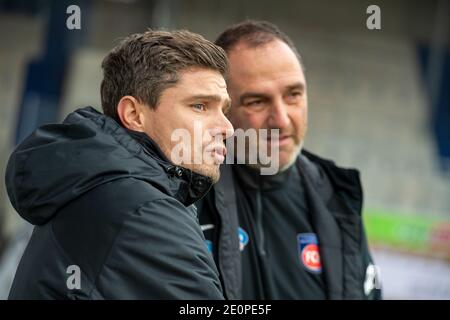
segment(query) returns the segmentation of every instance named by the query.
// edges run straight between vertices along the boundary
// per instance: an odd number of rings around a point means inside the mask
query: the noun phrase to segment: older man
[[[263,175],[261,170],[268,164],[259,158],[255,163],[224,165],[222,178],[205,201],[199,203],[200,219],[208,246],[213,254],[221,274],[227,297],[232,298],[257,299],[369,299],[380,297],[377,269],[373,264],[367,244],[361,216],[362,206],[362,191],[358,172],[353,169],[338,168],[333,162],[318,157],[302,149],[307,127],[308,99],[303,65],[299,54],[292,41],[274,25],[266,22],[249,21],[232,26],[223,32],[215,42],[227,52],[230,66],[227,84],[232,103],[229,117],[235,129],[275,132],[264,139],[250,140],[245,160],[249,161],[248,153],[256,148],[266,150],[271,157],[276,156],[278,171],[273,175]]]
[[[219,166],[225,154],[223,140],[233,133],[232,126],[224,114],[230,103],[224,78],[227,68],[226,56],[223,50],[198,35],[185,31],[150,31],[128,37],[108,54],[102,63],[104,78],[100,88],[104,115],[90,107],[78,110],[67,117],[63,123],[46,125],[38,129],[15,149],[8,163],[6,182],[10,201],[21,216],[36,226],[18,268],[9,298],[19,299],[222,299],[223,295],[218,273],[213,260],[206,248],[193,203],[204,195],[219,178]],[[179,131],[185,134],[181,141],[172,138]],[[200,137],[193,137],[196,128],[200,128]],[[203,155],[194,159],[200,151]]]

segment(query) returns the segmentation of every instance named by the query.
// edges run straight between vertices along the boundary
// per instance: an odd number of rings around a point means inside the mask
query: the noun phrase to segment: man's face
[[[229,74],[228,89],[232,102],[232,106],[229,117],[235,129],[239,128],[246,130],[250,128],[259,129],[274,129],[279,129],[279,138],[274,142],[270,142],[270,137],[265,141],[267,150],[271,150],[271,143],[276,143],[279,148],[279,167],[281,172],[289,167],[295,160],[301,149],[307,129],[307,99],[306,82],[302,68],[294,52],[283,41],[275,40],[263,45],[253,48],[249,47],[244,43],[237,44],[228,54],[229,62]]]
[[[161,95],[156,109],[146,108],[144,114],[146,118],[145,123],[145,132],[156,142],[167,157],[174,163],[211,178],[215,183],[220,178],[219,166],[224,160],[226,152],[223,140],[233,135],[233,127],[225,115],[230,106],[230,101],[225,80],[220,73],[212,70],[200,68],[190,68],[179,73],[179,80],[176,85],[164,90]]]

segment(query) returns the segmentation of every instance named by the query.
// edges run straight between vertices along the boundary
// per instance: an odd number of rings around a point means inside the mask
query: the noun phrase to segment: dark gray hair
[[[229,27],[220,34],[215,42],[215,44],[221,47],[228,53],[239,43],[244,43],[251,47],[257,47],[268,43],[277,39],[287,44],[296,55],[302,68],[304,68],[301,56],[300,55],[292,40],[274,24],[266,21],[247,20]]]

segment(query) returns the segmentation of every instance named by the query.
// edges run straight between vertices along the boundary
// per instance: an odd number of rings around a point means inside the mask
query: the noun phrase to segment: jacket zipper
[[[265,246],[265,238],[263,220],[262,214],[263,216],[262,207],[261,192],[258,188],[256,195],[256,213],[257,229],[259,241],[259,245],[257,246],[259,255],[261,256],[265,256],[266,255]]]

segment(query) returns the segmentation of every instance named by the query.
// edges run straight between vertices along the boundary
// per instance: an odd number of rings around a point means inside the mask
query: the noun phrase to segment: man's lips
[[[206,150],[207,152],[211,152],[212,155],[215,160],[215,162],[220,164],[224,162],[226,153],[227,153],[227,149],[223,146],[208,146]]]
[[[214,151],[219,154],[223,156],[225,156],[227,152],[227,149],[223,146],[217,146],[213,148]]]
[[[283,146],[289,143],[291,139],[293,139],[292,135],[282,135],[278,137],[274,136],[272,136],[267,138],[267,143],[270,144],[273,142],[274,143],[280,145],[278,146]]]

